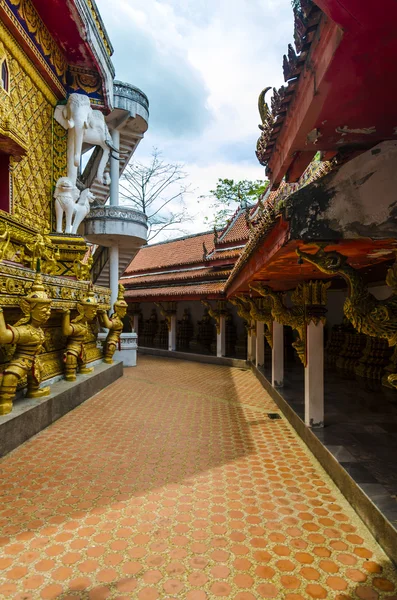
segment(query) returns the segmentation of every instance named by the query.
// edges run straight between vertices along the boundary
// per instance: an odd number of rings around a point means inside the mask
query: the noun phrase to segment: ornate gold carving
[[[119,283],[117,300],[114,304],[114,312],[110,319],[108,317],[105,311],[101,309],[98,311],[100,323],[109,330],[107,337],[104,344],[104,362],[111,364],[113,363],[113,356],[119,344],[120,337],[123,330],[123,319],[126,314],[128,306],[124,298],[124,294],[125,288]]]
[[[9,52],[24,70],[26,74],[48,102],[55,106],[57,101],[57,98],[41,76],[31,61],[26,55],[20,46],[9,32],[9,31],[0,20],[0,40],[2,41]],[[8,11],[6,6],[2,2],[2,7],[16,24],[17,27],[25,39],[31,46],[31,42],[13,15]],[[59,82],[47,65],[47,70],[59,87]],[[42,63],[42,58],[36,49],[35,54]],[[66,95],[66,90],[62,87],[61,91],[63,95]],[[13,76],[11,72],[11,79]]]
[[[19,306],[20,297],[27,293],[31,288],[34,278],[34,273],[32,270],[19,267],[15,267],[2,263],[0,266],[0,306]],[[87,285],[75,280],[49,275],[42,274],[45,283],[48,295],[52,298],[52,304],[54,308],[68,308],[72,310],[76,309],[76,303],[85,297]],[[93,286],[93,290],[98,300],[100,307],[108,310],[110,307],[110,290],[99,286]]]
[[[164,306],[163,304],[154,302],[156,303],[154,303],[159,309],[161,314],[164,318],[166,322],[168,330],[169,332],[171,329],[171,322],[172,316],[176,314],[176,302],[169,302]]]
[[[20,64],[20,56],[14,57],[12,47],[9,51],[9,66],[11,75],[9,95],[2,105],[2,115],[6,114],[8,129],[3,128],[6,134],[18,142],[20,148],[27,153],[21,158],[22,151],[14,148],[8,149],[14,153],[10,161],[10,168],[12,180],[12,206],[13,212],[21,222],[41,230],[51,225],[51,213],[52,201],[51,196],[52,174],[52,116],[53,108],[48,96],[55,102],[55,98],[50,94],[45,95],[41,89],[46,85],[41,79],[41,86],[36,85],[39,74],[33,79],[25,68],[26,56],[20,51],[25,60]],[[4,119],[0,118],[0,123],[4,123]],[[0,23],[0,34],[3,31]]]
[[[272,305],[270,298],[252,298],[242,294],[238,294],[237,297],[247,304],[248,304],[251,318],[256,321],[264,322],[265,326],[264,335],[270,347],[273,348],[273,328]]]
[[[66,176],[67,172],[67,141],[68,133],[53,117],[53,178],[52,182],[55,189],[56,183],[60,177]]]
[[[303,365],[307,367],[306,344],[306,326],[311,320],[317,324],[320,320],[324,322],[325,318],[327,295],[327,290],[330,284],[319,281],[311,281],[300,284],[291,294],[291,299],[294,304],[292,307],[288,307],[283,303],[283,293],[274,292],[271,288],[260,283],[256,282],[249,287],[261,294],[262,296],[271,298],[273,304],[272,311],[272,318],[281,324],[290,326],[298,334],[298,339],[292,344],[296,351]]]
[[[252,324],[251,307],[249,303],[244,295],[238,295],[228,299],[232,304],[236,306],[237,310],[237,314],[245,321],[245,326],[249,337],[252,333],[255,329],[255,324]]]
[[[64,87],[66,80],[67,62],[59,47],[42,21],[31,0],[8,0],[16,9],[19,18],[16,17],[14,13],[3,0],[2,7],[28,46],[51,79],[62,93],[66,96],[66,91]]]
[[[0,343],[15,345],[15,352],[9,364],[4,370],[0,390],[0,415],[8,414],[12,409],[13,401],[19,381],[26,375],[28,382],[28,397],[40,397],[49,394],[50,388],[39,389],[39,385],[42,379],[41,364],[38,356],[43,348],[45,336],[41,326],[49,319],[51,310],[51,299],[47,296],[40,273],[37,273],[29,295],[21,299],[19,304],[25,316],[13,326],[9,325],[6,326],[2,309],[0,309]]]
[[[387,300],[377,300],[368,290],[361,275],[347,263],[347,257],[335,251],[326,252],[323,248],[318,246],[316,254],[309,254],[297,249],[297,255],[314,265],[321,271],[330,275],[340,275],[348,282],[348,296],[344,304],[344,314],[358,332],[366,334],[372,337],[378,337],[387,339],[390,347],[397,346],[397,260],[388,271],[385,283],[392,289],[392,295]],[[397,388],[397,373],[393,373],[388,376],[388,383]]]
[[[219,335],[221,332],[221,316],[225,316],[226,312],[225,301],[221,300],[217,300],[217,307],[215,310],[212,306],[207,300],[201,300],[201,302],[208,310],[209,315],[215,320],[217,334]]]
[[[103,25],[99,17],[96,7],[92,1],[93,0],[86,0],[92,15],[94,21],[98,30],[106,50],[107,54],[110,56],[112,55],[112,49],[109,42],[106,32],[103,27]]]
[[[73,268],[76,278],[79,280],[89,281],[91,277],[91,270],[93,263],[93,259],[91,255],[85,260],[87,261],[75,259],[74,264],[74,268]]]

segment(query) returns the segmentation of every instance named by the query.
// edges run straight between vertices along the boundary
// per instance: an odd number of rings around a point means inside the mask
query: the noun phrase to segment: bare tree
[[[165,230],[169,232],[174,231],[185,233],[179,225],[191,221],[192,217],[188,213],[184,200],[185,195],[192,192],[190,184],[184,183],[188,176],[181,165],[164,163],[161,154],[155,147],[152,152],[152,158],[149,166],[135,161],[127,165],[120,180],[120,195],[125,203],[130,203],[135,208],[147,216],[149,228],[148,235],[148,241],[152,240],[158,235]]]

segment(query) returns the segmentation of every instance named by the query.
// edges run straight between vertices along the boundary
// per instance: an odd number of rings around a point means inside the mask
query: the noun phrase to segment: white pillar
[[[272,360],[272,387],[282,387],[284,378],[284,336],[283,325],[275,321],[273,323],[273,337]]]
[[[247,327],[247,360],[250,361],[252,358],[252,333],[250,330],[249,332]]]
[[[323,333],[324,324],[320,321],[316,326],[311,320],[307,327],[307,365],[305,369],[305,424],[313,428],[324,427],[324,356]]]
[[[140,315],[136,314],[133,317],[133,328],[135,333],[138,334],[139,332],[139,316]]]
[[[255,322],[251,322],[251,358],[250,360],[254,363],[255,363],[256,357],[256,331]]]
[[[113,311],[113,304],[116,302],[118,294],[119,270],[119,249],[117,245],[115,245],[110,248],[109,266],[110,276],[111,302],[111,311]]]
[[[224,315],[220,315],[220,331],[217,335],[217,357],[221,357],[225,356],[226,352],[226,319]]]
[[[110,205],[115,206],[119,205],[119,161],[111,156],[110,161],[110,176],[111,180],[110,187]],[[120,141],[120,135],[119,131],[115,129],[111,131],[112,142],[115,148],[119,149]]]
[[[250,326],[250,333],[247,332],[248,337],[247,340],[247,360],[250,361],[255,362],[256,352],[256,339],[255,330],[252,326],[253,324],[251,321]]]
[[[264,365],[264,321],[256,321],[256,367],[263,367]]]
[[[168,333],[168,350],[171,351],[175,351],[176,349],[176,326],[177,322],[176,318],[176,314],[172,314],[171,317],[171,326]]]

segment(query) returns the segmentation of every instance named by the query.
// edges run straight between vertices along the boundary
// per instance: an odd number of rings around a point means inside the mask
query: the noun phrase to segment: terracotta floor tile
[[[284,600],[396,600],[397,572],[360,520],[285,420],[269,421],[266,413],[279,411],[250,371],[141,356],[137,368],[124,370],[124,377],[0,460],[0,547],[0,597],[15,600],[126,600],[213,600],[224,597],[233,600],[252,600],[276,598]]]

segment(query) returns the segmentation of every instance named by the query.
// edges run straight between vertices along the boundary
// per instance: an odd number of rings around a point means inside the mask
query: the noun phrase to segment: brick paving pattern
[[[259,598],[357,600],[397,600],[397,573],[386,556],[323,470],[284,419],[270,421],[268,414],[279,410],[249,371],[150,357],[140,357],[138,368],[125,370],[125,376],[0,461],[0,597],[22,600],[51,599],[132,599],[142,600],[169,599],[198,600],[213,599],[254,600]]]

